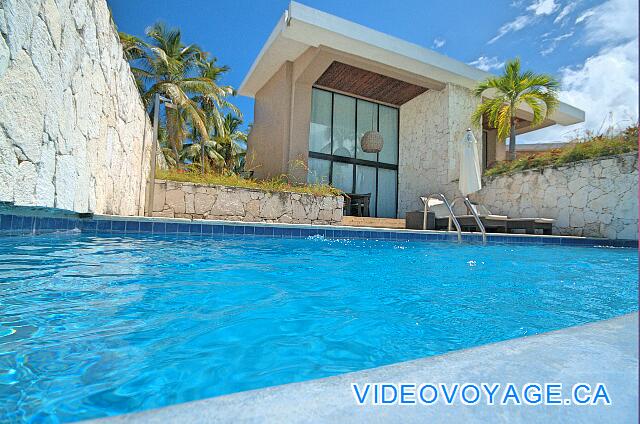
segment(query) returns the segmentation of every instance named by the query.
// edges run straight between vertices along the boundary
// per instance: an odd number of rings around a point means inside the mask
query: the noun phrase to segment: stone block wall
[[[403,219],[406,212],[423,209],[418,197],[437,192],[443,193],[450,199],[459,196],[458,188],[459,168],[459,144],[463,137],[467,128],[471,126],[471,115],[477,104],[478,100],[469,89],[448,83],[443,90],[429,90],[401,106],[400,111],[398,203],[398,217]],[[482,152],[482,137],[479,129],[473,128],[478,144],[479,152]]]
[[[310,224],[338,224],[342,219],[343,198],[339,196],[317,196],[306,194],[287,192],[273,192],[235,187],[206,185],[160,180],[156,180],[154,192],[154,208],[153,216],[161,217],[241,221],[254,222]]]
[[[511,174],[485,178],[482,190],[470,196],[472,200],[484,205],[493,213],[507,215],[511,217],[542,217],[555,219],[554,230],[555,234],[638,240],[638,159],[637,152],[617,156],[583,161],[558,167],[548,167]]]
[[[88,212],[125,215],[143,215],[145,190],[148,179],[152,134],[152,129],[139,96],[105,0],[0,0],[0,202],[24,206],[51,207],[83,213]]]

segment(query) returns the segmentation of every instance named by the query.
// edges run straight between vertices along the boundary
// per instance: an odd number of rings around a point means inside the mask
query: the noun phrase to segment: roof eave
[[[264,57],[270,49],[277,38],[283,32],[287,25],[289,20],[289,9],[286,9],[282,15],[263,46],[258,55],[253,62],[250,68],[238,89],[238,93],[243,96],[254,97],[259,88],[257,89],[251,87],[252,80],[257,68],[261,63]]]
[[[399,70],[428,77],[434,80],[451,83],[472,89],[482,80],[494,75],[417,45],[292,1],[266,42],[242,83],[238,91],[241,95],[253,97],[280,67],[286,61],[294,61],[306,48],[326,46],[350,54],[355,54],[369,60],[392,65]],[[581,110],[563,102],[549,118],[560,125],[570,125],[584,121],[585,113]]]

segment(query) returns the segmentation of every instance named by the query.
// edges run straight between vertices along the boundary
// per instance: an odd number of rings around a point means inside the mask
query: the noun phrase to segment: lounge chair
[[[476,212],[487,232],[501,232],[503,233],[507,231],[507,216],[493,214],[475,208]],[[477,222],[472,214],[466,214],[462,215],[455,215],[463,231],[480,231]],[[448,229],[449,223],[449,217],[448,210],[439,206],[436,206],[430,209],[436,213],[436,229]]]
[[[513,232],[513,230],[524,230],[526,234],[535,234],[535,230],[541,230],[544,235],[552,235],[552,225],[554,221],[553,219],[543,218],[511,218],[507,220],[507,232]]]
[[[551,235],[552,231],[553,219],[545,218],[510,218],[506,216],[492,214],[486,207],[476,204],[471,204],[477,214],[485,227],[487,232],[512,232],[522,230],[527,234],[535,234],[536,230],[541,230],[544,235]],[[466,215],[455,215],[462,229],[468,231],[479,231],[478,226],[472,214]],[[447,229],[449,222],[448,211],[437,206],[431,209],[436,213],[436,229]]]
[[[544,235],[552,235],[552,227],[555,220],[548,218],[506,218],[506,232],[514,232],[514,230],[523,230],[527,234],[535,234],[536,230],[541,230]],[[482,216],[484,214],[490,214],[489,210],[482,205],[472,204],[478,214]]]

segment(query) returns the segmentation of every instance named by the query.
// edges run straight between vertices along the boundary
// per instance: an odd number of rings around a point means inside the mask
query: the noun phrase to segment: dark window
[[[309,161],[308,182],[313,183],[328,183],[348,193],[371,194],[370,216],[395,218],[397,214],[397,185],[399,129],[399,109],[361,99],[313,87],[309,145]],[[384,145],[380,153],[367,153],[361,150],[360,139],[369,130],[377,130],[383,135]]]

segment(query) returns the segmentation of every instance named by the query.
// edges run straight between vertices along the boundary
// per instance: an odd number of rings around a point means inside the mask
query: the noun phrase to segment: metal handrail
[[[449,216],[448,223],[448,230],[451,231],[451,228],[452,216],[455,217],[455,214],[453,213]],[[461,198],[456,198],[450,204],[452,212],[456,204]]]
[[[468,198],[469,197],[465,197],[464,202],[467,207],[473,216],[482,234],[483,245],[484,244],[486,244],[487,239],[486,234],[486,230],[474,207],[472,205]]]
[[[446,206],[449,211],[449,225],[448,230],[451,231],[450,224],[452,219],[456,227],[458,239],[459,243],[462,241],[461,228],[459,223],[453,212],[452,208],[445,196],[441,193],[436,193],[425,197],[420,197],[420,198],[424,205],[423,222],[423,230],[427,229],[426,228],[426,224],[428,208],[428,200],[432,198],[436,199],[440,198]]]
[[[474,218],[482,235],[482,240],[486,245],[486,230],[480,218],[475,210],[472,205],[468,197],[464,197],[460,198],[456,198],[451,204],[452,209],[458,200],[462,200],[468,210]],[[451,229],[451,219],[449,219],[449,224],[448,228]]]

